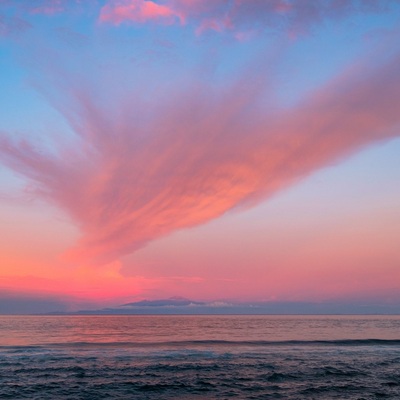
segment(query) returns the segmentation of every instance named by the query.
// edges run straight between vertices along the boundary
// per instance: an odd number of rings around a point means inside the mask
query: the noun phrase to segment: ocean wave
[[[52,343],[24,346],[0,346],[0,350],[19,351],[23,349],[28,352],[47,348],[45,347],[56,348],[68,348],[72,347],[81,348],[100,348],[105,347],[110,348],[115,347],[115,348],[138,347],[146,348],[153,347],[155,348],[164,347],[180,348],[185,347],[251,347],[292,346],[400,346],[400,339],[341,339],[337,340],[297,340],[275,341],[260,340],[242,341],[220,340],[193,340],[171,341],[159,341],[147,342],[139,341],[135,342],[131,341],[97,342],[90,342],[80,341],[74,342]]]

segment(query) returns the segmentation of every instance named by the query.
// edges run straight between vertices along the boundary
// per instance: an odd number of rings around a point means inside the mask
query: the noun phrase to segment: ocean
[[[400,316],[0,316],[0,399],[158,399],[380,399],[400,399]]]

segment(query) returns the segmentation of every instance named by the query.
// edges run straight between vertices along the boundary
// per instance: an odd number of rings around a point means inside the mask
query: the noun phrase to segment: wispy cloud
[[[176,18],[183,22],[184,18],[182,14],[176,11],[172,8],[166,5],[159,4],[153,1],[133,0],[126,2],[111,2],[105,5],[101,10],[99,18],[101,22],[110,22],[118,24],[127,20],[138,23],[144,23],[153,20],[169,23],[173,23]]]
[[[197,26],[197,33],[201,33],[207,30],[223,31],[230,30],[239,31],[244,30],[263,29],[272,30],[277,29],[285,31],[291,35],[298,35],[309,31],[316,23],[320,23],[330,19],[336,19],[356,13],[375,12],[385,9],[395,1],[391,0],[372,1],[368,0],[327,1],[323,0],[308,1],[274,0],[166,0],[160,2],[149,0],[110,0],[103,7],[100,13],[100,21],[118,24],[124,22],[143,23],[153,20],[162,23],[184,23],[194,22]]]
[[[207,84],[207,78],[177,90],[169,89],[155,101],[148,102],[144,90],[128,91],[117,97],[111,88],[117,79],[102,83],[103,102],[93,86],[62,70],[53,84],[59,89],[49,99],[61,112],[76,134],[74,143],[59,141],[54,151],[49,151],[34,140],[16,139],[6,132],[0,133],[0,160],[33,183],[39,196],[54,203],[70,215],[82,231],[82,238],[70,254],[75,259],[106,263],[133,252],[149,242],[179,229],[197,226],[220,216],[232,209],[254,205],[285,187],[373,142],[399,135],[400,116],[396,105],[400,103],[399,53],[379,63],[374,62],[376,55],[343,73],[295,106],[278,110],[267,105],[265,98],[268,93],[272,105],[274,96],[268,84],[274,78],[273,71],[249,66],[240,78],[223,88]]]
[[[31,27],[31,24],[25,20],[19,17],[6,15],[2,15],[0,12],[0,38],[19,34],[27,30]]]
[[[39,15],[55,16],[60,14],[74,12],[78,9],[83,8],[83,3],[79,0],[34,0],[36,1],[24,0],[17,1],[9,0],[0,0],[0,37],[12,37],[17,36],[33,27],[32,21],[30,20],[32,16]],[[85,4],[98,7],[97,0],[88,0]]]

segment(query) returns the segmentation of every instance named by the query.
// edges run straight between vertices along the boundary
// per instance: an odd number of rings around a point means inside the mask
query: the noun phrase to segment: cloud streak
[[[194,22],[197,26],[197,33],[201,33],[207,30],[224,31],[234,30],[275,29],[286,31],[291,35],[298,35],[309,31],[316,24],[332,19],[336,19],[357,13],[374,12],[386,9],[394,0],[373,1],[369,0],[349,0],[345,1],[339,0],[319,0],[306,2],[285,0],[167,0],[160,2],[149,0],[111,0],[102,7],[99,18],[100,22],[106,22],[118,25],[123,22],[144,23],[152,20],[162,23],[187,23]]]
[[[112,89],[115,81],[103,82],[102,91],[108,95],[104,102],[91,84],[61,70],[55,73],[58,90],[49,97],[50,101],[63,115],[76,135],[73,143],[60,141],[49,150],[32,140],[15,138],[5,132],[0,133],[0,160],[35,185],[37,195],[55,204],[71,216],[82,232],[80,242],[68,254],[74,260],[104,264],[136,251],[149,242],[178,230],[203,224],[233,209],[253,206],[321,168],[338,161],[369,144],[399,135],[400,115],[396,106],[400,103],[400,54],[396,53],[378,65],[370,60],[347,70],[291,108],[273,108],[274,96],[270,86],[274,71],[252,65],[240,77],[223,88],[208,84],[206,77],[177,91],[170,89],[149,103],[144,90],[124,91],[117,96]],[[62,88],[60,82],[67,82]]]
[[[175,18],[177,18],[183,22],[184,19],[181,13],[175,11],[170,7],[156,3],[152,1],[135,0],[131,0],[128,2],[122,2],[110,4],[106,4],[101,10],[99,18],[101,22],[111,22],[115,24],[119,24],[122,22],[127,20],[138,23],[144,23],[153,20],[161,21],[169,23],[173,23]]]

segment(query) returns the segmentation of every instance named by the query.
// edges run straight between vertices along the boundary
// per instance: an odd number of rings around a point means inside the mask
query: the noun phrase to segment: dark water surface
[[[279,399],[400,399],[400,316],[50,316],[0,316],[0,399]]]

